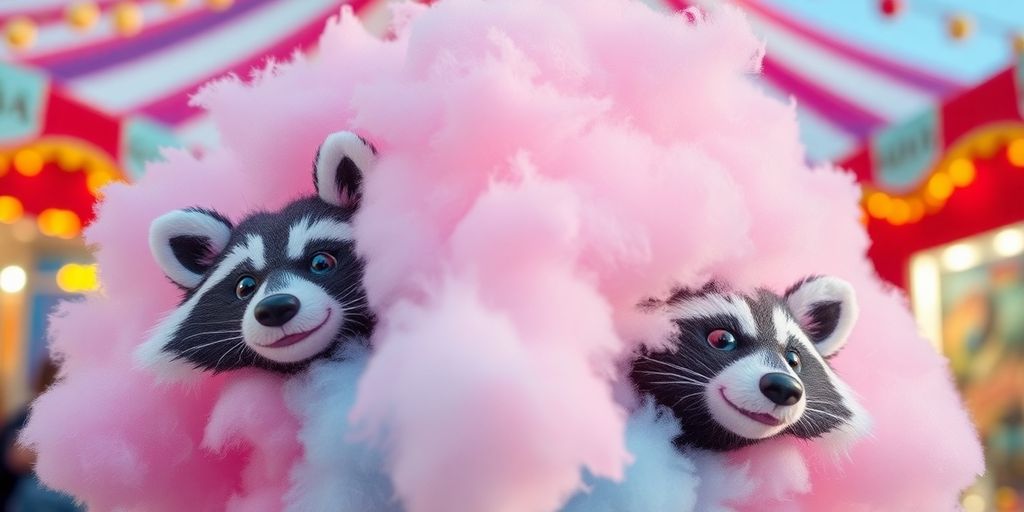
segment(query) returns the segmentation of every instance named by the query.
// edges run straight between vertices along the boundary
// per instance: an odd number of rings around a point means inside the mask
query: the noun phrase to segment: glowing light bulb
[[[873,217],[881,219],[887,217],[891,208],[892,199],[884,193],[880,192],[875,192],[868,196],[867,203],[867,212]]]
[[[1024,233],[1020,229],[1008,228],[997,233],[993,239],[993,249],[999,255],[1005,257],[1011,257],[1024,252]]]
[[[27,275],[25,271],[22,267],[15,265],[11,265],[0,270],[0,289],[4,292],[12,294],[20,292],[24,289],[27,283]]]
[[[5,33],[8,45],[17,50],[23,50],[29,48],[35,43],[38,31],[36,25],[31,19],[24,17],[17,17],[7,23],[5,29]]]
[[[74,263],[70,263],[61,267],[56,274],[56,281],[59,288],[64,291],[70,293],[75,293],[92,291],[98,288],[98,281],[96,265],[83,265]]]
[[[65,13],[66,20],[72,27],[79,31],[86,31],[94,27],[100,16],[100,9],[94,2],[88,1],[81,1],[69,5]]]
[[[16,170],[23,175],[30,177],[38,175],[42,170],[44,163],[42,155],[37,151],[33,149],[22,149],[17,152],[14,157],[14,165]]]
[[[949,271],[962,271],[976,266],[980,260],[980,256],[979,252],[974,246],[964,243],[960,243],[949,247],[943,251],[941,258],[943,263]]]
[[[962,15],[955,15],[949,19],[947,28],[950,36],[955,40],[963,40],[970,36],[973,29],[973,23],[969,17]]]
[[[943,173],[937,173],[928,180],[927,189],[928,194],[938,200],[944,200],[950,197],[953,191],[953,183],[949,176]]]
[[[127,1],[116,5],[113,10],[113,17],[114,25],[118,33],[123,36],[129,37],[134,35],[141,31],[144,19],[142,9],[133,2]]]
[[[976,175],[976,169],[973,162],[969,159],[965,158],[956,158],[949,166],[948,172],[953,184],[959,187],[963,187],[970,184],[974,179]]]
[[[8,196],[0,196],[0,223],[8,224],[12,224],[18,221],[23,216],[23,206],[20,200],[12,196]]]
[[[1013,166],[1024,168],[1024,137],[1011,141],[1006,150],[1007,158]]]

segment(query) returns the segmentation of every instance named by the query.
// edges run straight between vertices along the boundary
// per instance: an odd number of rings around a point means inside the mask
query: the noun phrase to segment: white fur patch
[[[265,281],[250,300],[241,323],[244,342],[253,350],[267,359],[282,363],[299,362],[314,356],[325,350],[335,338],[345,319],[346,312],[343,306],[319,286],[296,275],[288,275],[284,286],[276,287],[273,292],[268,293]],[[299,312],[281,327],[269,327],[261,324],[256,320],[255,309],[260,300],[273,294],[289,294],[295,296],[300,302]],[[294,344],[282,347],[271,347],[272,344],[287,336],[312,331],[309,336]]]
[[[247,238],[247,243],[235,247],[224,258],[202,285],[186,302],[172,311],[154,329],[150,337],[137,348],[134,354],[135,360],[138,365],[145,368],[152,368],[168,380],[176,380],[194,376],[199,372],[194,372],[191,364],[182,359],[175,359],[175,354],[165,351],[165,347],[181,324],[188,319],[196,305],[207,292],[222,281],[240,265],[247,261],[254,265],[265,263],[262,238],[253,235]]]
[[[370,146],[354,133],[345,131],[328,134],[320,149],[317,160],[315,173],[318,191],[321,199],[330,204],[343,207],[350,206],[354,201],[358,191],[344,190],[338,190],[336,175],[338,166],[345,157],[350,158],[362,173],[369,172],[376,160],[376,156]]]
[[[840,306],[839,318],[835,329],[825,339],[815,343],[818,352],[827,357],[837,352],[845,343],[854,326],[858,315],[858,308],[853,287],[845,281],[831,276],[823,276],[804,282],[795,290],[786,297],[787,303],[800,324],[806,329],[814,322],[810,315],[814,305],[826,302],[838,302]]]
[[[760,389],[760,378],[767,373],[784,372],[793,375],[789,370],[781,370],[768,364],[767,357],[778,357],[761,353],[754,353],[737,360],[724,369],[709,382],[704,391],[705,400],[714,419],[725,428],[742,437],[749,439],[763,439],[777,434],[798,421],[806,408],[806,397],[802,396],[796,404],[789,406],[777,405],[767,398]],[[778,426],[767,425],[754,420],[737,411],[734,405],[752,413],[770,414],[781,422]]]
[[[287,257],[294,260],[302,257],[309,242],[317,240],[329,240],[342,242],[352,240],[353,236],[351,224],[330,219],[321,219],[314,222],[311,217],[304,217],[290,227],[287,246]]]
[[[184,236],[202,238],[206,240],[213,258],[224,250],[231,236],[231,228],[219,219],[200,211],[190,210],[177,210],[165,214],[154,220],[150,226],[149,235],[149,246],[154,259],[170,279],[182,286],[191,289],[197,287],[203,276],[185,267],[174,254],[170,243],[172,239]]]
[[[710,318],[723,315],[735,318],[744,334],[749,337],[754,337],[757,333],[757,327],[748,303],[741,297],[732,295],[708,294],[684,300],[673,306],[673,318],[681,320],[693,320],[701,318]]]

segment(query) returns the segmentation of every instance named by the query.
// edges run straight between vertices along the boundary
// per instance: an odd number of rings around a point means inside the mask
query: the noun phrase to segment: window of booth
[[[979,432],[986,451],[987,473],[977,486],[964,496],[964,507],[968,512],[990,510],[1020,510],[1024,502],[1024,223],[1008,226],[915,254],[910,261],[910,285],[912,304],[922,332],[949,358],[951,370]]]

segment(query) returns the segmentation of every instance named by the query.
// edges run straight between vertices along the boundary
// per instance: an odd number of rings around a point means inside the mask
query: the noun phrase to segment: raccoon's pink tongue
[[[279,348],[284,347],[292,345],[301,341],[310,335],[314,331],[308,331],[306,332],[298,333],[290,335],[285,336],[273,343],[266,347]]]
[[[777,426],[781,424],[781,421],[772,416],[768,414],[762,413],[756,413],[744,410],[740,410],[741,413],[754,420],[769,426]]]
[[[755,421],[772,427],[780,425],[782,422],[770,414],[764,413],[758,413],[746,410],[736,405],[729,400],[725,393],[724,388],[719,390],[722,397],[728,405],[745,416]]]

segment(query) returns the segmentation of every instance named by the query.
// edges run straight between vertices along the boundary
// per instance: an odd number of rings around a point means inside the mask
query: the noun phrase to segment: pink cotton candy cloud
[[[339,503],[353,510],[560,510],[651,510],[758,510],[767,503],[796,510],[948,510],[982,467],[979,446],[940,357],[918,335],[904,301],[880,283],[864,255],[868,241],[859,220],[859,191],[851,176],[831,168],[807,168],[792,107],[768,97],[751,82],[764,50],[738,11],[724,7],[697,24],[630,0],[443,0],[430,7],[400,3],[387,41],[367,32],[348,10],[327,26],[317,54],[269,65],[247,81],[232,76],[210,84],[195,98],[214,118],[224,146],[199,159],[174,151],[133,186],[112,186],[87,237],[96,246],[104,290],[84,302],[64,306],[52,326],[53,348],[64,361],[65,379],[37,402],[25,439],[40,449],[39,473],[48,484],[71,492],[96,509],[197,510],[317,510]],[[179,297],[147,254],[146,233],[152,218],[191,204],[218,209],[232,219],[311,193],[310,158],[325,134],[344,129],[360,132],[379,148],[379,164],[365,178],[362,207],[355,220],[356,243],[366,262],[366,290],[379,319],[372,352],[317,364],[308,374],[289,379],[239,372],[172,385],[133,365],[130,354]],[[834,366],[873,418],[873,433],[839,453],[828,443],[775,440],[727,455],[675,452],[673,426],[630,398],[621,369],[633,349],[663,340],[670,323],[637,310],[636,304],[679,285],[696,286],[715,276],[743,289],[766,285],[779,291],[808,274],[832,274],[854,284],[861,318]]]

